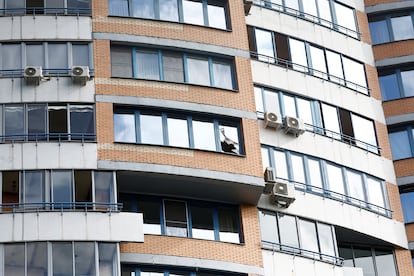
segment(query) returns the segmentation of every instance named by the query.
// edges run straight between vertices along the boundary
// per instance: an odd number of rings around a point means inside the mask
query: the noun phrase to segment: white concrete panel
[[[92,22],[90,17],[84,16],[41,16],[26,16],[4,17],[0,18],[0,36],[0,40],[49,40],[53,39],[66,40],[92,40]]]
[[[281,148],[301,153],[320,158],[337,163],[346,167],[355,169],[380,178],[392,183],[396,183],[396,178],[392,161],[383,157],[366,151],[357,147],[349,145],[340,141],[329,138],[322,135],[314,134],[310,132],[306,132],[297,138],[291,135],[284,134],[283,129],[277,131],[273,129],[264,128],[263,124],[260,124],[259,133],[260,131],[260,142],[267,145]]]
[[[250,13],[251,15],[246,18],[247,24],[268,30],[281,33],[316,44],[318,45],[344,54],[362,62],[374,66],[375,64],[371,45],[365,43],[336,31],[330,29],[296,17],[267,9],[253,6]]]
[[[0,79],[0,87],[2,87],[2,93],[0,93],[0,103],[27,102],[94,102],[94,81],[92,80],[87,82],[85,86],[73,83],[70,77],[51,77],[50,79],[46,79],[40,82],[39,86],[33,85],[28,85],[23,78],[14,78],[16,79],[4,78]]]
[[[3,170],[14,170],[47,169],[97,169],[97,145],[93,143],[63,142],[40,142],[38,143],[30,143],[0,144],[0,168]]]
[[[264,266],[265,276],[363,276],[362,269],[360,268],[346,267],[342,267],[297,256],[286,254],[279,252],[274,252],[266,250],[262,250]]]
[[[252,60],[251,65],[252,63],[253,80],[256,84],[260,84],[283,90],[331,104],[335,106],[340,106],[345,109],[375,120],[385,124],[385,118],[382,107],[381,101],[355,91],[343,86],[316,77],[292,70],[258,61]]]
[[[39,213],[26,213],[0,214],[0,229],[3,230],[0,236],[0,242],[15,242],[38,241],[71,240],[82,241],[113,241],[144,242],[142,214],[136,213],[127,213],[75,212],[41,212]],[[111,224],[117,223],[116,228]]]
[[[290,205],[288,209],[278,209],[286,213],[291,214],[306,218],[310,218],[313,220],[319,221],[353,230],[379,239],[404,248],[408,248],[408,244],[405,232],[404,224],[402,223],[360,208],[316,195],[300,192],[295,192],[296,201]],[[278,210],[274,204],[270,200],[269,196],[263,195],[259,202],[259,207],[272,210]]]

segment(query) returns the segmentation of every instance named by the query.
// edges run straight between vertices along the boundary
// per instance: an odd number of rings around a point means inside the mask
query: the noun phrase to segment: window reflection
[[[137,51],[137,73],[139,78],[141,78],[153,80],[158,80],[160,79],[159,72],[159,65],[158,54],[157,52],[141,51]]]
[[[403,187],[400,193],[401,204],[402,206],[404,217],[404,222],[406,223],[410,223],[414,222],[414,191],[412,191],[412,187],[405,188]]]
[[[187,58],[188,74],[188,82],[193,84],[206,85],[206,86],[210,85],[209,69],[208,64],[208,59],[190,58],[191,57]]]
[[[192,24],[200,25],[204,25],[203,8],[202,4],[200,0],[183,0],[182,3],[183,6],[184,22]]]
[[[162,118],[161,116],[153,115],[145,115],[141,114],[140,117],[141,142],[143,143],[150,144],[159,144],[157,145],[163,144],[163,135]]]
[[[153,0],[132,0],[133,14],[134,17],[149,18],[153,18],[155,17],[154,10],[154,5]]]
[[[276,61],[272,58],[275,57],[273,41],[272,32],[259,29],[255,29],[256,48],[258,55],[258,59],[261,60],[272,63]]]
[[[232,89],[233,86],[232,81],[232,74],[231,69],[232,71],[230,64],[226,63],[213,62],[213,66],[214,84],[217,88],[218,87],[226,89]]]
[[[192,225],[192,236],[193,238],[197,238],[209,240],[214,240],[215,238],[214,233],[213,218],[212,209],[207,207],[203,207],[193,206],[191,207]]]
[[[194,144],[195,148],[201,149],[212,150],[216,150],[215,141],[215,137],[214,124],[210,122],[194,121],[193,120],[194,140]]]
[[[159,0],[160,18],[162,20],[174,21],[178,21],[179,20],[178,13],[178,9],[177,0]]]
[[[405,15],[407,16],[403,16],[395,17],[391,18],[391,24],[393,32],[393,35],[395,40],[399,40],[410,39],[414,37],[414,29],[412,20],[411,15]]]
[[[224,7],[223,6],[219,6],[218,3],[215,5],[209,3],[214,1],[209,1],[207,8],[208,14],[208,18],[209,26],[212,27],[222,29],[227,29],[226,18],[226,12]]]
[[[136,142],[135,131],[135,115],[133,114],[114,114],[114,140],[117,142],[127,142],[134,143]]]
[[[225,126],[226,125],[221,125],[219,126],[220,130],[220,134],[221,148],[223,152],[234,153],[238,154],[239,152],[239,142],[238,131],[237,127]]]
[[[169,145],[173,146],[182,147],[189,147],[189,141],[187,119],[168,118],[167,120],[168,130],[168,139]]]

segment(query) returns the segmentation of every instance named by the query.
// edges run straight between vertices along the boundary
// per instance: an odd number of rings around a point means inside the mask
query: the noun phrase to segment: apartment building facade
[[[192,0],[18,0],[0,0],[0,168],[2,189],[0,223],[0,275],[286,275],[412,275],[412,267],[392,155],[369,31],[368,19],[363,0],[274,1]]]

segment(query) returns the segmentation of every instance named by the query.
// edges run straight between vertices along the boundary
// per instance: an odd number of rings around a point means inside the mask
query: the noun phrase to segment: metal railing
[[[361,34],[360,32],[353,30],[341,25],[334,23],[330,21],[314,15],[310,14],[291,8],[266,0],[254,0],[253,3],[254,5],[275,11],[311,22],[330,29],[341,33],[353,38],[360,40]]]
[[[70,68],[43,68],[42,66],[42,74],[44,78],[51,77],[67,77],[71,75],[72,69]],[[23,78],[24,76],[24,70],[23,68],[21,69],[14,69],[0,70],[0,78]],[[94,77],[94,69],[89,68],[89,73],[90,77]]]
[[[334,264],[339,266],[343,266],[344,260],[344,258],[330,255],[319,252],[308,250],[279,243],[277,243],[266,241],[262,241],[262,247],[263,249],[272,250],[273,252],[277,252],[275,251],[286,253],[311,259],[329,263]]]
[[[327,189],[291,180],[282,178],[275,178],[283,181],[287,181],[294,184],[296,190],[317,195],[334,200],[360,208],[386,217],[388,218],[392,217],[393,211],[382,206],[377,205],[348,195],[343,194]]]
[[[67,142],[69,141],[86,143],[85,142],[96,142],[96,134],[74,133],[43,133],[41,134],[16,134],[4,135],[0,136],[0,143],[7,143],[30,142],[60,142]]]
[[[13,213],[36,212],[66,212],[73,211],[82,212],[80,211],[87,212],[95,211],[102,212],[118,212],[122,211],[123,205],[122,203],[95,202],[94,202],[33,202],[29,203],[6,203],[0,204],[1,213]]]
[[[34,16],[43,15],[56,15],[54,16],[63,15],[88,16],[92,15],[91,14],[91,8],[54,8],[34,7],[28,7],[24,8],[14,8],[0,9],[0,16],[17,16],[30,15]]]
[[[370,95],[370,90],[369,88],[350,81],[316,69],[306,66],[299,64],[294,63],[288,60],[283,59],[276,57],[269,56],[257,53],[258,52],[250,52],[250,56],[254,59],[270,64],[273,64],[286,69],[290,69],[296,71],[319,78],[348,88],[366,95]]]

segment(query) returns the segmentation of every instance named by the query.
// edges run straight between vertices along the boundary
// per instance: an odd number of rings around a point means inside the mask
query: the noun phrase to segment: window
[[[407,158],[410,158],[414,156],[414,146],[413,142],[414,140],[413,129],[411,125],[407,125],[409,126],[404,126],[392,128],[392,127],[388,129],[389,134],[389,138],[392,152],[393,160],[399,160]]]
[[[404,216],[404,222],[406,223],[410,223],[414,222],[414,190],[412,185],[407,185],[400,187],[400,198]]]
[[[252,53],[252,57],[264,62],[275,63],[281,66],[291,68],[294,70],[302,72],[340,84],[364,94],[368,94],[369,90],[367,87],[367,83],[364,64],[338,53],[323,48],[317,45],[280,34],[250,26],[248,26],[248,30],[249,48]]]
[[[354,267],[358,267],[362,268],[364,275],[381,276],[395,276],[397,275],[395,258],[392,250],[388,249],[377,248],[373,248],[360,246],[348,246],[339,246],[339,255],[345,259],[344,264],[345,266]]]
[[[356,24],[356,17],[355,10],[336,1],[332,0],[286,0],[282,2],[282,0],[277,0],[265,1],[253,0],[254,4],[270,9],[271,9],[305,19],[306,20],[316,23],[347,35],[351,37],[359,39],[358,28]]]
[[[333,226],[326,224],[305,219],[281,213],[264,210],[259,210],[260,225],[262,245],[264,249],[274,249],[289,253],[298,254],[314,259],[335,263],[341,263],[338,257],[335,234]]]
[[[259,118],[263,118],[265,112],[271,112],[282,115],[282,117],[289,116],[297,117],[303,119],[307,130],[339,140],[377,154],[379,153],[374,122],[371,120],[358,115],[352,112],[314,100],[304,98],[282,91],[275,91],[271,89],[263,87],[255,87],[255,97],[257,113]]]
[[[5,0],[5,15],[14,15],[35,14],[60,14],[91,15],[91,0]]]
[[[121,16],[141,18],[177,22],[205,26],[225,30],[229,28],[227,6],[227,0],[160,0],[156,1],[148,0],[109,0],[109,15],[116,16]]]
[[[387,216],[391,215],[387,208],[388,204],[388,200],[383,181],[365,173],[341,166],[333,163],[329,161],[301,154],[275,148],[262,145],[263,167],[274,167],[276,178],[287,180],[294,183],[296,189],[307,191],[337,200]]]
[[[130,264],[121,264],[121,274],[124,276],[218,276],[216,275],[224,276],[244,276],[248,274],[228,273],[224,271],[211,270],[204,270],[201,268],[197,268],[196,270],[184,269],[179,267],[175,267],[171,266],[167,268],[165,268],[158,266],[151,266],[145,265],[141,266],[137,266]]]
[[[4,262],[4,275],[20,275],[24,276],[37,275],[96,275],[96,271],[99,269],[99,275],[104,276],[118,276],[118,264],[116,255],[118,245],[115,243],[85,242],[29,242],[25,243],[3,244],[0,249],[4,250],[4,254],[2,254],[2,265]],[[96,258],[99,259],[99,263],[95,262]]]
[[[124,194],[121,190],[120,197],[120,202],[124,202],[125,206],[131,206],[129,211],[134,211],[143,213],[144,223],[144,234],[166,235],[169,236],[184,237],[235,243],[240,243],[241,239],[240,216],[238,208],[234,206],[204,202],[192,201],[187,201],[175,199],[165,199],[153,197],[139,196],[133,196],[130,194]]]
[[[136,48],[116,46],[111,46],[111,68],[113,77],[134,78],[152,80],[157,80],[214,87],[231,90],[236,90],[233,62],[228,59],[208,56],[190,54],[178,52],[159,50],[158,51]]]
[[[58,140],[95,140],[94,105],[72,105],[38,104],[5,104],[0,107],[0,118],[4,116],[4,133],[0,131],[0,135],[4,140],[21,141]]]
[[[213,151],[230,153],[235,154],[243,154],[240,137],[240,129],[238,120],[218,119],[189,114],[181,114],[148,110],[136,110],[116,107],[114,113],[114,141],[116,142],[161,145]]]
[[[406,67],[390,70],[379,70],[379,78],[382,95],[384,101],[414,96],[414,70],[410,67]]]
[[[404,11],[403,13],[383,14],[373,16],[369,18],[369,27],[371,32],[372,42],[374,45],[379,44],[410,39],[414,39],[414,25],[412,11]]]
[[[66,43],[51,43],[45,42],[41,44],[27,43],[0,43],[0,58],[2,61],[0,64],[0,75],[15,74],[22,74],[22,69],[26,66],[41,66],[44,74],[51,75],[55,74],[68,75],[72,66],[89,66],[89,68],[93,68],[93,63],[91,60],[90,53],[92,50],[92,45],[87,43],[79,43],[75,44],[70,42]]]

